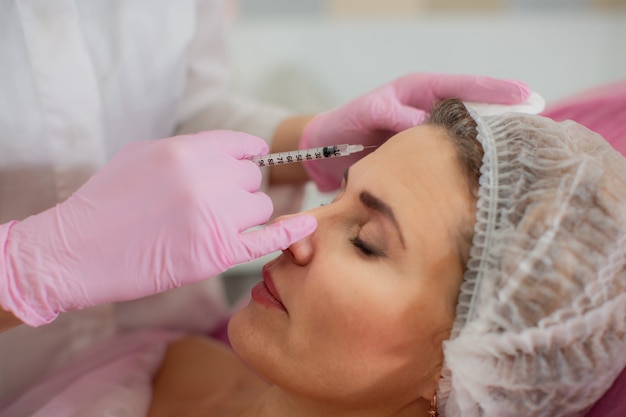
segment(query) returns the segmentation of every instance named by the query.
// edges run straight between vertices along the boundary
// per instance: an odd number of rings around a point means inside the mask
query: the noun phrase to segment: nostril
[[[293,253],[290,248],[292,247],[290,246],[291,247],[282,250],[283,255],[289,259],[290,261],[295,262],[295,257]]]
[[[310,262],[312,258],[314,248],[313,241],[313,235],[315,235],[315,231],[313,234],[309,235],[298,241],[293,243],[287,248],[282,251],[285,257],[287,257],[290,261],[299,266],[303,266]]]

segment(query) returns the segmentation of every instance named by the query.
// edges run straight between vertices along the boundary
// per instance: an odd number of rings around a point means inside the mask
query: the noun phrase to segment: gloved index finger
[[[398,94],[404,96],[406,103],[429,111],[435,103],[445,98],[457,98],[464,101],[505,104],[514,104],[523,102],[529,98],[531,91],[527,85],[521,81],[500,79],[482,76],[450,74],[411,74],[397,80],[395,85]]]
[[[435,86],[435,93],[437,97],[442,98],[455,97],[465,101],[505,104],[513,104],[525,101],[530,96],[530,89],[524,83],[514,80],[507,80],[481,76],[465,76],[461,75],[455,76],[452,75],[447,78],[439,79]]]
[[[245,259],[239,259],[235,262],[246,262],[266,255],[276,251],[285,249],[297,241],[313,233],[317,226],[317,222],[315,218],[309,215],[299,214],[301,215],[292,216],[271,224],[261,229],[246,232],[241,235],[241,243],[246,249],[246,254]]]

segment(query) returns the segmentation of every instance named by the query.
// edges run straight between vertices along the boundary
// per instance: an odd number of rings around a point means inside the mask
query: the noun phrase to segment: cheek
[[[299,291],[300,301],[294,308],[291,318],[293,341],[307,348],[313,345],[319,350],[332,351],[336,354],[354,354],[355,350],[364,355],[380,352],[395,344],[404,344],[411,338],[409,330],[415,323],[411,316],[416,314],[414,306],[414,289],[410,289],[373,267],[359,268],[353,264],[349,270],[337,267],[332,275],[325,274],[323,279],[312,269],[310,280],[304,280]]]
[[[437,371],[442,358],[441,348],[435,341],[440,321],[431,315],[430,306],[421,306],[415,293],[400,285],[382,284],[364,277],[353,287],[347,286],[340,292],[327,293],[320,288],[308,287],[307,294],[315,293],[317,297],[305,298],[300,310],[293,313],[288,346],[290,356],[302,367],[299,371],[299,375],[307,375],[313,380],[319,379],[339,390],[337,387],[351,386],[353,390],[381,394],[391,387],[402,388],[407,395],[414,392],[416,386],[428,380]],[[315,370],[325,370],[322,376],[316,374]]]

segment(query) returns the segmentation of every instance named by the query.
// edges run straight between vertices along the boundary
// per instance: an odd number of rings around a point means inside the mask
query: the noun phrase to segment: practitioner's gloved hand
[[[19,222],[12,222],[0,226],[0,299],[0,305],[26,323],[36,326],[52,321],[59,312],[83,308],[101,303],[134,299],[211,277],[232,266],[284,248],[312,232],[316,226],[314,218],[307,216],[290,217],[261,229],[245,232],[248,228],[266,223],[272,214],[273,206],[269,196],[258,191],[261,181],[261,173],[258,167],[246,158],[267,153],[269,148],[263,140],[243,133],[227,131],[212,131],[186,136],[129,144],[67,200],[53,208]]]
[[[517,81],[496,79],[478,76],[423,73],[414,73],[400,78],[350,102],[334,110],[317,115],[305,126],[300,145],[300,149],[347,143],[348,144],[379,145],[398,132],[423,123],[427,118],[434,104],[441,99],[456,98],[466,101],[500,104],[515,104],[525,101],[530,95],[531,91],[525,84]],[[366,151],[346,157],[306,162],[304,166],[310,177],[317,184],[319,191],[333,191],[339,187],[345,170],[357,160],[366,155]]]

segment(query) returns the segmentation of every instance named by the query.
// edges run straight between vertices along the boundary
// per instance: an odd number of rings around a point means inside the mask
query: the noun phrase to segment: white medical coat
[[[246,131],[270,139],[277,124],[287,114],[234,95],[230,92],[221,25],[221,0],[0,0],[0,223],[21,219],[44,210],[65,199],[127,142],[160,138],[179,133],[211,129],[230,129]],[[34,381],[78,355],[83,349],[127,328],[156,325],[196,331],[206,331],[223,319],[227,309],[218,278],[135,302],[101,306],[62,315],[50,325],[37,328],[21,326],[0,335],[0,408]]]

